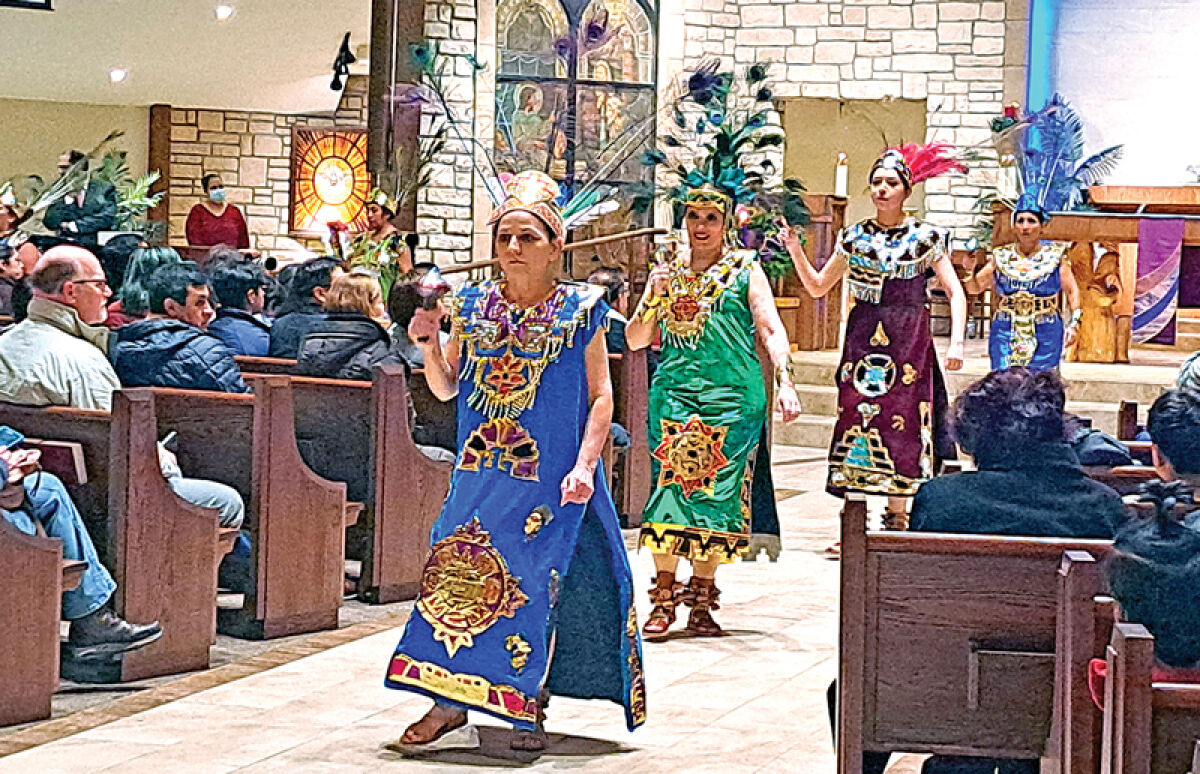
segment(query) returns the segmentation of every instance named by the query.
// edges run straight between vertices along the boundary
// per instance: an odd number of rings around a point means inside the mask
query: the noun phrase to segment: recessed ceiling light
[[[128,73],[128,69],[118,67],[110,69],[109,76],[110,82],[114,84],[119,84],[126,80]]]
[[[214,10],[214,14],[218,22],[223,22],[228,20],[235,14],[236,10],[232,5],[223,3],[217,5]]]

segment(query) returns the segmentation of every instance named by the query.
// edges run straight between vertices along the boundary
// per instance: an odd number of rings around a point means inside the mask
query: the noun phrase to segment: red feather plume
[[[953,156],[954,148],[949,144],[936,142],[927,144],[907,143],[891,149],[900,152],[912,173],[912,185],[954,171],[965,173],[969,170],[967,166]]]

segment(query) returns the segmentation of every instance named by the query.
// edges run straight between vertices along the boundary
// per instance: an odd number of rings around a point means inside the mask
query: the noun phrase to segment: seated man
[[[106,608],[117,584],[100,561],[79,513],[60,480],[51,474],[37,472],[38,452],[0,450],[0,516],[27,534],[36,534],[39,524],[48,536],[62,540],[64,559],[87,562],[79,587],[62,594],[62,618],[70,621],[69,642],[73,655],[80,659],[123,652],[148,645],[163,636],[158,622],[142,625],[128,623]]]
[[[146,386],[230,392],[249,392],[231,351],[206,331],[214,315],[208,278],[189,264],[162,266],[147,281],[149,313],[146,319],[129,324],[116,332],[118,339],[113,350],[113,361],[122,385],[129,387]]]
[[[85,249],[59,245],[42,256],[31,278],[34,296],[29,304],[28,317],[0,337],[0,400],[22,405],[37,406],[52,405],[111,412],[112,393],[122,386],[106,356],[111,332],[99,325],[107,316],[106,302],[112,293],[98,259]],[[195,504],[219,509],[221,526],[233,528],[242,525],[245,505],[236,490],[219,483],[181,477],[170,453],[162,450],[160,456],[168,482],[177,495]]]
[[[977,471],[935,477],[920,488],[914,500],[909,529],[923,531],[1042,537],[1111,538],[1123,515],[1121,499],[1112,489],[1087,477],[1073,451],[1063,441],[1065,387],[1055,371],[1032,373],[1022,367],[1004,371],[994,372],[967,388],[956,400],[951,414],[957,441],[964,451],[975,458]]]
[[[219,303],[215,318],[209,326],[208,331],[219,339],[234,355],[267,356],[270,344],[270,326],[259,318],[266,304],[266,289],[271,283],[264,270],[257,264],[248,260],[234,261],[221,261],[212,266],[209,275]]]
[[[300,344],[306,334],[324,318],[323,306],[334,277],[344,273],[339,262],[331,258],[314,258],[300,265],[291,276],[290,295],[286,306],[271,327],[269,357],[296,359]]]
[[[57,232],[59,236],[94,250],[98,245],[98,232],[116,229],[118,210],[118,193],[112,184],[88,176],[84,178],[81,189],[73,191],[47,208],[43,220],[46,228]],[[72,165],[81,162],[86,173],[89,161],[81,151],[71,150],[60,157],[58,163],[59,172],[65,174]]]

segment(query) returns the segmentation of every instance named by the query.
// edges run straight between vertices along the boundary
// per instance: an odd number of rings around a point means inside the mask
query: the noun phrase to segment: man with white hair
[[[27,318],[0,337],[0,400],[22,405],[40,406],[53,405],[110,412],[113,392],[122,386],[108,357],[110,331],[98,325],[107,318],[107,303],[112,294],[100,263],[90,251],[76,246],[58,246],[44,253],[30,277],[34,296],[29,305]],[[221,527],[239,528],[244,518],[244,504],[237,491],[221,483],[182,477],[173,455],[164,449],[160,451],[160,461],[171,489],[188,502],[219,510]]]

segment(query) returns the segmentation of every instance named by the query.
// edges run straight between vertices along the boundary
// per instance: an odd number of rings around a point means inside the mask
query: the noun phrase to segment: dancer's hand
[[[793,258],[799,257],[803,255],[803,244],[800,234],[789,225],[784,225],[778,233],[778,238]]]
[[[647,280],[647,286],[651,294],[655,296],[663,296],[667,295],[669,288],[670,268],[667,263],[663,262],[654,265],[649,274]]]
[[[574,467],[561,482],[561,505],[574,504],[586,504],[590,499],[593,493],[594,470],[590,470],[584,465],[577,463]]]
[[[408,333],[410,340],[423,350],[434,349],[440,344],[439,339],[440,325],[445,313],[440,301],[437,306],[431,310],[417,308],[408,326]]]
[[[964,362],[964,343],[960,341],[951,343],[948,349],[945,363],[947,371],[956,371],[962,369]]]
[[[802,410],[801,404],[796,393],[793,385],[789,383],[784,383],[778,388],[777,395],[777,406],[784,422],[787,423],[795,421],[799,416]]]
[[[1064,349],[1072,347],[1078,341],[1078,326],[1070,325],[1065,328],[1064,343]]]

